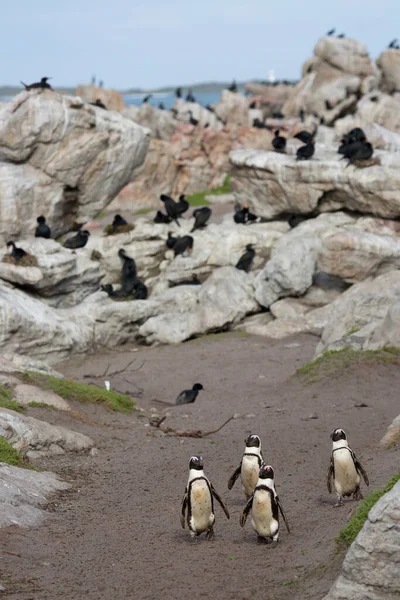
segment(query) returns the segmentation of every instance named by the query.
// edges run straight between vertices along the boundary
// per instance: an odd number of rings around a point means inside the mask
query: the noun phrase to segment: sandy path
[[[167,437],[146,425],[146,417],[114,415],[92,406],[76,408],[92,421],[87,423],[46,410],[48,420],[67,425],[93,436],[100,451],[97,457],[65,457],[49,460],[44,464],[75,482],[75,490],[64,495],[42,528],[30,531],[10,530],[0,537],[8,554],[2,554],[2,574],[8,597],[18,600],[98,600],[212,598],[228,600],[319,600],[331,585],[341,561],[332,559],[333,540],[355,506],[353,502],[335,510],[324,486],[331,446],[329,436],[334,427],[345,427],[352,445],[370,476],[372,490],[378,487],[398,470],[398,451],[382,452],[375,446],[398,411],[399,367],[358,368],[345,376],[307,386],[290,378],[296,368],[312,358],[317,340],[310,335],[279,341],[230,334],[193,341],[176,347],[147,348],[70,362],[62,367],[66,374],[80,378],[86,373],[101,373],[108,362],[122,366],[134,358],[143,366],[134,376],[135,382],[146,390],[139,404],[148,410],[154,398],[172,402],[180,391],[198,380],[206,387],[194,405],[170,409],[167,424],[188,429],[211,429],[236,412],[241,415],[217,434],[201,440]],[[226,482],[241,458],[244,437],[250,432],[261,434],[265,459],[275,467],[277,488],[293,532],[290,536],[283,530],[277,549],[257,544],[250,522],[243,531],[237,522],[244,503],[239,481],[229,493]],[[215,540],[192,543],[187,532],[179,527],[179,508],[187,477],[187,462],[191,454],[203,454],[206,472],[232,513],[229,522],[216,506]],[[128,383],[115,379],[112,386],[127,389]],[[44,416],[43,409],[32,409],[32,414]],[[369,406],[365,408],[354,407],[361,400]]]

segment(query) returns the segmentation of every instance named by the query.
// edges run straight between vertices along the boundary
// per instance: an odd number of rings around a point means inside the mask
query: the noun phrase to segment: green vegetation
[[[0,407],[4,408],[18,412],[23,412],[24,408],[21,404],[12,399],[12,394],[10,390],[6,388],[2,385],[0,385]]]
[[[34,408],[40,408],[55,409],[55,407],[44,403],[35,401],[30,401],[32,402],[29,402],[28,406]]]
[[[42,389],[50,389],[66,400],[73,400],[85,403],[103,404],[107,409],[117,411],[124,413],[129,413],[133,410],[135,403],[129,396],[94,386],[71,381],[66,379],[60,379],[52,376],[34,372],[28,372],[21,374],[24,382],[34,385]]]
[[[149,208],[144,208],[142,209],[136,210],[134,214],[137,215],[143,215],[148,214],[148,213],[153,211],[155,209]]]
[[[374,366],[375,365],[400,365],[400,348],[386,347],[376,350],[357,351],[347,347],[338,351],[328,351],[314,361],[304,365],[297,370],[296,375],[303,379],[305,383],[314,383],[325,377],[333,377],[339,372],[345,371],[360,365]]]
[[[282,582],[283,587],[284,586],[291,585],[293,584],[293,581],[290,579],[288,579]]]
[[[349,336],[360,331],[360,327],[354,327],[352,328],[348,331],[346,335]]]
[[[222,185],[212,190],[207,190],[190,195],[185,197],[191,206],[204,206],[209,204],[209,201],[205,200],[205,196],[210,195],[221,195],[230,193],[231,190],[230,185],[230,180],[231,176],[228,174],[225,179]]]
[[[25,466],[25,465],[18,451],[13,448],[4,438],[0,436],[0,461],[14,466]]]
[[[380,490],[374,491],[365,498],[360,504],[354,514],[345,526],[340,532],[336,540],[339,546],[344,545],[347,547],[353,542],[362,528],[367,518],[368,514],[371,509],[382,496],[391,490],[400,478],[400,473],[391,478],[387,484]]]
[[[104,212],[106,211],[102,210],[96,215],[95,219],[100,219],[104,217],[106,213]]]

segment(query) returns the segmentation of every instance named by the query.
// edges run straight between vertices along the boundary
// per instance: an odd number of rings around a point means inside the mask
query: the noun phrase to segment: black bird
[[[256,109],[256,101],[252,101],[249,105],[249,109]]]
[[[163,102],[160,102],[158,106],[159,109],[161,110],[165,110],[165,106]]]
[[[173,248],[175,257],[179,255],[179,254],[183,254],[187,251],[191,253],[192,251],[194,241],[192,236],[187,235],[185,236],[176,238],[175,244],[174,244]]]
[[[329,101],[330,100],[325,100],[325,108],[328,110],[332,110],[333,107]]]
[[[186,97],[186,101],[188,102],[195,103],[196,101],[196,100],[193,94],[191,89],[189,89]]]
[[[251,266],[254,259],[255,254],[255,250],[253,249],[252,244],[248,244],[246,247],[246,251],[240,258],[236,265],[236,268],[248,272]]]
[[[137,279],[136,278],[133,285],[133,289],[131,294],[135,300],[143,300],[147,299],[148,295],[148,291],[147,287],[144,283]]]
[[[166,246],[170,249],[174,248],[175,245],[178,238],[173,236],[173,233],[169,232],[168,233],[168,237],[166,242]]]
[[[333,36],[336,30],[334,27],[333,29],[329,30],[326,34],[326,36]]]
[[[86,230],[79,230],[76,235],[68,239],[63,243],[63,247],[70,249],[76,249],[83,248],[87,244],[89,236],[90,236],[90,232]]]
[[[304,122],[305,118],[305,113],[304,109],[301,109],[299,112],[299,116],[302,123]]]
[[[23,257],[27,255],[27,252],[25,251],[21,248],[17,247],[13,241],[8,241],[7,244],[7,248],[9,253],[17,262],[21,260]]]
[[[342,33],[336,37],[339,39],[341,39],[345,38],[345,34],[343,33]]]
[[[210,105],[208,104],[204,107],[210,112],[215,113],[215,109]]]
[[[199,120],[195,119],[193,116],[193,115],[192,111],[188,111],[188,112],[190,116],[189,121],[191,125],[196,126],[199,124]]]
[[[183,194],[181,194],[177,203],[179,214],[181,215],[186,212],[189,208],[189,202],[185,199],[185,195]]]
[[[147,95],[143,98],[142,103],[143,104],[147,103],[153,96],[153,94],[149,94]]]
[[[198,278],[197,274],[193,274],[191,279],[189,280],[184,280],[176,283],[172,283],[171,282],[170,287],[174,287],[184,285],[201,285],[201,281]]]
[[[169,216],[165,215],[160,211],[157,211],[156,215],[153,220],[153,222],[158,223],[168,224],[171,222],[171,218]]]
[[[43,216],[39,216],[37,219],[38,226],[36,228],[35,233],[35,237],[41,237],[47,239],[51,238],[51,232],[50,228],[46,223],[46,218]]]
[[[204,126],[204,128],[208,128],[209,127],[209,123],[206,123]]]
[[[232,83],[228,88],[228,90],[232,92],[237,92],[238,90],[237,85],[235,80],[234,79]]]
[[[129,224],[127,222],[121,215],[117,214],[118,215],[115,215],[112,223],[111,226],[114,232],[115,231],[116,231],[118,227]]]
[[[389,49],[395,49],[397,44],[397,38],[393,40],[392,40],[388,46]]]
[[[274,132],[275,137],[272,141],[272,143],[274,150],[280,152],[284,152],[284,151],[286,147],[286,138],[282,136],[278,135],[280,134],[280,130],[279,129]]]
[[[258,217],[254,214],[250,212],[247,204],[244,204],[242,208],[240,204],[235,207],[235,212],[233,217],[235,222],[238,224],[245,224],[251,222],[257,221]]]
[[[176,399],[175,403],[176,405],[180,405],[189,403],[193,403],[196,399],[198,395],[199,391],[204,389],[201,383],[195,383],[192,388],[193,389],[182,391]]]
[[[371,96],[369,99],[370,101],[375,103],[379,101],[379,97],[377,96]]]
[[[315,150],[315,143],[313,139],[311,141],[306,144],[306,145],[299,148],[298,149],[296,153],[296,160],[307,160],[311,159],[314,154]]]
[[[110,284],[103,284],[105,285],[101,285],[101,291],[103,291],[107,293],[109,297],[121,298],[125,298],[127,296],[126,295],[123,289],[118,290],[114,290],[113,286]]]
[[[175,91],[176,98],[181,98],[182,96],[182,88],[178,87]]]
[[[180,216],[178,205],[172,198],[166,195],[162,194],[159,199],[163,202],[168,216],[177,223],[178,226],[180,226],[178,219]]]
[[[253,121],[252,125],[253,127],[261,129],[266,128],[266,125],[261,121],[257,118],[256,117]]]
[[[107,110],[105,105],[100,99],[96,99],[96,101],[94,102],[90,102],[89,104],[103,109]]]
[[[353,153],[359,149],[359,144],[368,141],[364,132],[361,128],[358,127],[353,129],[342,137],[340,146],[337,153],[343,154],[346,158],[350,158]]]
[[[372,158],[373,152],[373,148],[371,143],[367,142],[358,142],[359,146],[352,154],[352,156],[348,157],[349,159],[347,166],[354,163],[354,162],[359,161],[368,160]]]
[[[25,88],[28,91],[34,89],[51,89],[52,91],[52,87],[47,82],[47,81],[52,78],[46,77],[42,77],[40,81],[41,82],[35,82],[31,84],[28,85],[21,81],[21,83]]]
[[[125,295],[130,295],[133,289],[134,283],[136,279],[137,272],[135,260],[126,255],[126,251],[123,249],[119,249],[118,254],[119,258],[121,259],[123,264],[121,276],[121,289],[124,291]]]
[[[316,133],[316,129],[313,133],[311,133],[305,130],[302,130],[295,135],[294,138],[298,139],[304,143],[306,144],[310,142],[310,141],[314,139]]]
[[[191,232],[193,232],[197,229],[204,228],[211,216],[212,210],[208,207],[201,207],[203,208],[198,208],[194,210],[192,215],[195,219],[195,221]]]

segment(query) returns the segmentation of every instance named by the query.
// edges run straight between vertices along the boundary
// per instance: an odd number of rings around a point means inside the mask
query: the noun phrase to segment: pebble
[[[99,450],[97,448],[94,447],[90,450],[89,455],[92,457],[94,457],[98,455],[99,454]]]

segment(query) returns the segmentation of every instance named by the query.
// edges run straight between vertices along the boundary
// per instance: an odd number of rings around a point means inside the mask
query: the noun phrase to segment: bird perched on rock
[[[336,29],[334,28],[333,28],[327,32],[326,35],[327,36],[333,36],[335,33]]]
[[[90,232],[86,230],[79,230],[76,235],[69,238],[63,243],[63,247],[70,249],[76,249],[83,248],[87,244],[90,234]]]
[[[238,90],[238,88],[235,80],[233,80],[233,81],[229,87],[228,88],[229,91],[232,92],[237,92]]]
[[[251,267],[252,264],[255,256],[255,251],[252,246],[252,244],[248,244],[246,247],[246,251],[240,258],[236,265],[236,268],[248,272]]]
[[[143,104],[149,103],[148,102],[153,96],[153,94],[149,94],[145,96],[142,101],[142,105]]]
[[[137,279],[136,279],[133,284],[133,288],[131,293],[130,295],[136,300],[143,300],[147,299],[148,295],[148,289],[146,285],[141,281]]]
[[[250,434],[245,438],[245,450],[241,462],[228,481],[228,489],[231,490],[240,474],[242,485],[242,490],[248,499],[251,496],[258,481],[259,471],[264,461],[261,450],[261,441],[258,435]]]
[[[188,111],[189,116],[190,114],[189,123],[194,126],[200,125],[199,124],[199,120],[193,117],[193,113],[192,111]]]
[[[166,195],[162,194],[160,197],[160,199],[164,204],[167,214],[170,218],[176,222],[179,227],[180,225],[178,219],[180,216],[179,208],[177,203],[170,197]]]
[[[388,48],[391,49],[395,49],[395,48],[397,44],[397,38],[393,40],[389,43]]]
[[[186,102],[195,103],[196,101],[196,100],[193,94],[191,89],[189,89],[186,98]]]
[[[51,235],[51,231],[49,226],[46,223],[46,219],[44,216],[40,216],[36,219],[38,224],[35,231],[35,237],[41,237],[47,239],[49,239]]]
[[[176,399],[175,404],[178,405],[193,403],[196,399],[198,395],[199,391],[204,389],[201,383],[195,383],[191,389],[182,391]]]
[[[125,295],[130,295],[133,289],[134,283],[136,279],[137,272],[135,260],[130,257],[126,255],[126,251],[123,249],[119,249],[118,255],[122,262],[121,285],[121,289],[124,291]]]
[[[247,204],[244,204],[243,207],[238,202],[235,206],[235,212],[233,218],[236,224],[245,224],[255,222],[260,219],[255,214],[251,213]]]
[[[344,149],[351,144],[355,142],[363,142],[368,141],[365,132],[359,127],[358,127],[351,130],[341,138],[341,145],[338,150],[338,153],[344,154]]]
[[[198,208],[194,210],[192,215],[195,220],[191,233],[198,229],[205,227],[212,214],[212,210],[208,207],[201,207],[203,208]]]
[[[181,194],[177,203],[178,210],[180,215],[184,214],[189,208],[189,203],[186,199],[184,194]]]
[[[274,150],[278,152],[284,152],[286,147],[286,138],[282,136],[278,135],[280,134],[280,130],[279,129],[274,132],[275,137],[273,138],[272,143]]]
[[[27,91],[35,89],[48,89],[52,90],[53,88],[47,83],[50,78],[48,77],[42,77],[40,81],[28,85],[21,81],[21,83],[25,88]]]
[[[17,247],[13,241],[8,241],[7,244],[7,248],[9,255],[13,257],[17,262],[21,260],[23,257],[27,256],[27,252],[21,248]]]
[[[306,145],[299,148],[298,149],[296,153],[296,160],[307,160],[311,159],[314,154],[315,150],[315,143],[313,139],[306,143]]]
[[[107,110],[106,106],[105,105],[100,99],[96,99],[96,101],[94,102],[90,102],[89,104],[94,106],[97,107]]]
[[[192,278],[189,280],[182,280],[184,281],[170,283],[170,287],[174,287],[184,285],[201,285],[201,281],[198,279],[198,275],[196,274],[192,274]]]
[[[249,109],[256,109],[256,105],[257,105],[256,101],[253,101],[249,103]]]
[[[181,88],[177,88],[175,91],[175,94],[176,98],[181,98],[182,96],[182,90]]]
[[[348,156],[349,160],[348,164],[345,166],[347,167],[351,164],[358,162],[366,161],[371,159],[373,155],[374,150],[372,144],[369,142],[358,142],[359,146],[356,150],[353,145],[352,155]]]
[[[168,224],[171,222],[171,218],[167,215],[163,214],[161,211],[157,211],[156,215],[153,220],[154,223],[159,223]]]
[[[208,539],[212,539],[214,532],[214,526],[215,520],[213,499],[217,500],[229,520],[230,516],[228,510],[220,497],[208,479],[204,474],[204,463],[201,456],[192,456],[189,463],[189,476],[184,495],[182,500],[180,512],[180,520],[182,528],[185,528],[185,520],[186,518],[191,537],[194,538],[205,532]]]
[[[180,254],[184,254],[186,251],[190,253],[192,252],[194,242],[193,237],[187,235],[185,236],[179,237],[177,238],[173,247],[175,257],[179,255]]]
[[[256,128],[262,129],[266,129],[267,127],[260,119],[256,118],[253,120],[252,126]]]
[[[101,291],[103,291],[107,293],[109,297],[114,298],[126,298],[126,293],[122,290],[124,289],[114,290],[113,285],[109,284],[103,284],[105,285],[101,285]]]
[[[178,238],[179,237],[174,237],[173,233],[172,232],[168,232],[168,237],[166,242],[166,246],[170,249],[174,248],[175,245]]]
[[[119,227],[123,226],[128,224],[128,223],[121,215],[117,214],[116,214],[111,225],[114,231]]]
[[[343,33],[339,34],[337,37],[338,39],[342,39],[345,38],[345,34]]]
[[[294,135],[294,138],[298,139],[304,143],[306,144],[312,141],[315,137],[317,130],[316,130],[312,133],[309,132],[305,130],[303,130]]]
[[[253,528],[257,534],[259,542],[267,542],[269,541],[278,542],[279,536],[279,513],[280,511],[288,532],[290,534],[288,523],[279,498],[276,491],[274,481],[274,469],[268,465],[262,465],[260,469],[257,484],[240,517],[240,524],[243,528],[245,524],[248,516],[251,510],[252,516],[251,521]]]
[[[338,501],[335,507],[343,505],[343,497],[353,495],[353,500],[359,500],[363,498],[360,488],[361,476],[362,476],[367,486],[369,486],[369,480],[367,474],[348,444],[346,434],[343,429],[334,429],[331,435],[333,446],[327,478],[327,487],[330,494],[332,491],[332,482],[338,498]]]

